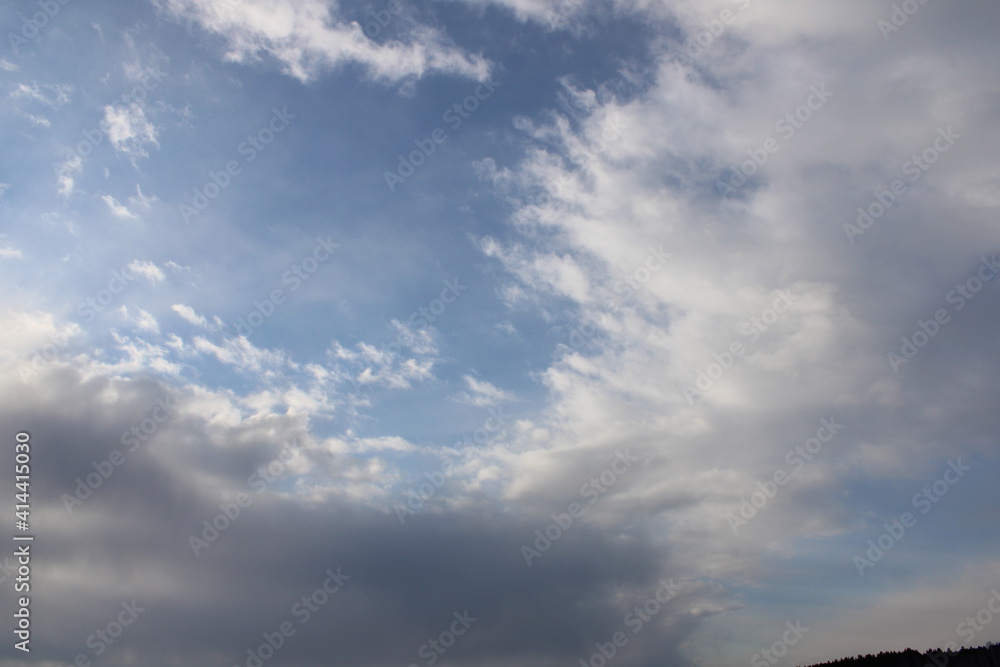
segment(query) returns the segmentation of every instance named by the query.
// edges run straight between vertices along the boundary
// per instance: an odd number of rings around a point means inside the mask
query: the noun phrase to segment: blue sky
[[[678,590],[609,661],[621,665],[807,664],[860,653],[996,641],[1000,631],[988,622],[969,639],[958,625],[986,607],[1000,577],[996,555],[998,216],[996,6],[893,2],[459,0],[337,3],[326,0],[154,0],[125,4],[10,2],[1,9],[0,80],[0,272],[5,284],[0,351],[3,423],[34,441],[33,530],[48,555],[36,562],[32,653],[0,648],[2,665],[65,665],[81,654],[113,665],[241,664],[289,614],[293,603],[343,568],[342,588],[265,662],[272,665],[387,664],[575,665],[588,660],[667,579]],[[135,598],[147,610],[99,657],[86,640]],[[464,609],[479,619],[443,651],[426,648]],[[208,542],[212,520],[239,498],[250,501]],[[92,485],[86,480],[118,451],[125,460]],[[271,481],[258,489],[249,478],[272,465]],[[811,628],[788,643],[786,621]],[[143,439],[131,452],[122,438],[135,428]]]

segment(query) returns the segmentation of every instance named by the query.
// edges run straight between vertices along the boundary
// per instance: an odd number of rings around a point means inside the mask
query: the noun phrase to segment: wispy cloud
[[[178,314],[181,318],[190,323],[201,328],[209,329],[209,322],[204,316],[199,314],[192,308],[184,304],[174,304],[171,308],[174,312]]]
[[[163,281],[166,277],[165,273],[154,263],[150,261],[138,260],[134,260],[129,263],[127,268],[131,271],[136,273],[147,280],[152,284],[157,284]]]
[[[135,219],[138,217],[126,207],[121,204],[117,199],[109,195],[102,195],[102,199],[108,207],[112,214],[116,217],[124,219]]]
[[[512,396],[510,393],[502,390],[488,382],[479,380],[469,374],[463,377],[469,391],[465,392],[459,392],[454,398],[461,403],[478,407],[494,406],[502,402],[511,400]]]
[[[19,259],[23,258],[23,254],[21,250],[11,247],[7,242],[4,235],[0,235],[0,258],[9,259]]]
[[[306,0],[302,2],[266,2],[262,0],[233,0],[223,3],[206,0],[160,0],[160,6],[173,16],[190,20],[225,39],[229,48],[225,58],[237,62],[253,62],[265,53],[280,62],[288,74],[303,81],[312,80],[324,71],[352,63],[362,66],[373,79],[391,82],[435,72],[449,73],[481,80],[488,75],[489,65],[483,57],[465,52],[435,28],[419,25],[412,27],[402,39],[381,44],[367,37],[361,25],[338,17],[336,6],[319,0]]]
[[[151,146],[159,146],[157,139],[157,131],[155,127],[147,118],[143,107],[137,103],[133,103],[126,105],[105,107],[103,125],[106,129],[109,140],[116,151],[123,153],[132,158],[148,157],[147,149]]]
[[[157,320],[148,312],[140,308],[135,308],[136,312],[133,316],[125,305],[120,308],[121,316],[134,325],[137,329],[151,333],[159,333],[160,329]]]

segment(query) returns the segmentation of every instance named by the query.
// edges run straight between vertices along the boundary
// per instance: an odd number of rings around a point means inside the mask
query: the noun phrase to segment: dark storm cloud
[[[59,366],[33,384],[17,388],[2,409],[2,420],[31,432],[34,451],[37,544],[32,602],[38,631],[33,641],[33,655],[68,662],[81,652],[93,659],[98,647],[105,646],[107,664],[245,664],[248,649],[254,649],[288,620],[297,630],[268,663],[278,665],[348,664],[369,665],[423,663],[434,649],[420,647],[452,627],[456,612],[476,619],[441,660],[471,664],[563,665],[568,654],[585,658],[623,626],[624,614],[653,595],[670,569],[670,551],[655,547],[639,529],[602,531],[585,524],[568,531],[528,568],[519,547],[534,539],[540,516],[496,507],[421,513],[401,525],[393,514],[339,498],[307,503],[253,489],[245,483],[256,467],[273,462],[282,445],[276,424],[215,429],[195,413],[188,397],[149,380],[85,379],[76,371]],[[69,493],[120,445],[121,434],[148,417],[158,400],[176,408],[169,419],[68,514],[60,495]],[[680,612],[675,600],[669,627],[653,624],[644,629],[642,646],[653,646],[658,660],[669,654],[697,619]],[[308,615],[299,601],[323,586],[329,571],[346,575],[339,590]],[[142,611],[110,645],[93,633],[107,629],[133,600]],[[233,515],[236,493],[247,493],[249,503],[226,521],[220,503]],[[647,664],[640,649],[619,658],[620,664]],[[689,583],[676,598],[707,592]],[[190,535],[209,539],[195,556]],[[215,534],[202,521],[224,528]]]

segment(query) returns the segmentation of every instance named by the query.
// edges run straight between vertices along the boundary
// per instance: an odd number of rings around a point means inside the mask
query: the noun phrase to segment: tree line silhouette
[[[908,648],[904,651],[881,652],[876,655],[869,654],[808,666],[812,667],[1000,667],[1000,644],[991,643],[981,647],[949,651],[933,649],[924,653]]]

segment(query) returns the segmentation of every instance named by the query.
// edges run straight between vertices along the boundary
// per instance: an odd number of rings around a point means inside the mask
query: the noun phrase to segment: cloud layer
[[[1000,578],[996,554],[998,213],[996,7],[936,4],[751,2],[471,2],[360,7],[324,2],[161,0],[121,18],[100,4],[86,9],[93,29],[72,37],[60,13],[14,60],[0,60],[4,140],[25,160],[0,186],[0,270],[10,289],[0,312],[0,421],[33,438],[32,521],[38,537],[31,599],[37,623],[30,660],[5,645],[1,664],[69,664],[79,655],[116,664],[320,665],[558,665],[609,662],[624,666],[745,664],[780,642],[790,623],[808,628],[786,652],[786,664],[809,664],[850,654],[996,641],[996,623],[970,633],[962,620],[985,607]],[[84,72],[72,57],[99,45],[106,58]],[[414,172],[390,193],[383,175],[403,162]],[[122,613],[133,619],[112,642],[99,637]],[[498,79],[497,94],[477,98],[476,81]],[[449,111],[463,120],[439,139]],[[280,109],[288,120],[279,132],[269,122]]]

